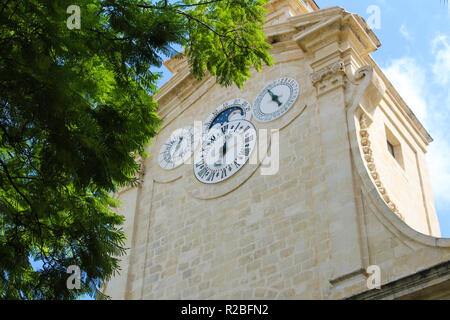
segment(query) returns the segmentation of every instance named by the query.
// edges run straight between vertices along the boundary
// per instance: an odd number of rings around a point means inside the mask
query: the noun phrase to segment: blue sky
[[[397,0],[393,1],[381,0],[315,0],[321,9],[330,6],[340,6],[350,12],[358,14],[369,22],[373,21],[373,6],[379,7],[379,26],[375,26],[374,31],[383,44],[372,56],[434,139],[429,149],[427,157],[436,208],[441,227],[442,236],[450,238],[450,194],[447,190],[450,186],[450,138],[450,71],[450,10],[443,0]],[[162,66],[163,76],[160,85],[170,79],[171,75],[166,68]]]

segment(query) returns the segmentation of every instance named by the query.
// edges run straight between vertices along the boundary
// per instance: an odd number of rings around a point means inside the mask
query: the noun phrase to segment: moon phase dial
[[[251,107],[250,103],[240,98],[228,101],[219,106],[216,110],[212,112],[205,122],[203,132],[207,133],[214,128],[218,129],[224,124],[231,121],[240,120],[245,120],[250,121],[252,114]]]
[[[259,94],[254,103],[253,108],[253,115],[258,122],[269,122],[277,119],[286,113],[293,105],[297,99],[299,94],[299,86],[295,79],[289,78],[281,78],[271,83]]]

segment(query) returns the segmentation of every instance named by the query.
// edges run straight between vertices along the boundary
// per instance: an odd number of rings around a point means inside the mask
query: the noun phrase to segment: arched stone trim
[[[360,119],[360,129],[359,133],[361,138],[360,142],[362,151],[363,151],[365,163],[370,173],[372,179],[383,199],[390,209],[403,221],[405,221],[404,217],[399,211],[397,206],[392,200],[388,194],[386,189],[380,179],[380,177],[376,169],[375,161],[373,157],[373,153],[371,148],[370,135],[368,131],[368,126],[366,116],[363,114]]]
[[[450,247],[450,239],[444,238],[439,238],[423,234],[413,229],[407,224],[401,221],[397,215],[392,214],[391,210],[381,196],[368,171],[364,161],[363,145],[359,142],[359,127],[361,116],[364,115],[367,122],[372,121],[366,110],[359,104],[365,91],[367,90],[368,82],[372,80],[373,72],[371,67],[362,67],[354,73],[360,75],[360,70],[367,69],[362,76],[363,84],[356,84],[363,87],[357,91],[361,92],[355,95],[356,99],[349,101],[347,113],[347,120],[353,161],[357,175],[360,178],[363,195],[368,199],[375,215],[380,222],[388,230],[399,237],[404,237],[413,243],[429,247],[441,249],[443,257],[448,255]]]

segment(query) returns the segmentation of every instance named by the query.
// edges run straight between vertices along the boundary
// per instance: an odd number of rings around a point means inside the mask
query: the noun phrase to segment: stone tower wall
[[[450,240],[430,237],[440,235],[426,168],[425,154],[430,138],[369,56],[380,44],[360,18],[339,8],[330,8],[291,18],[285,23],[268,26],[266,32],[275,47],[271,50],[277,64],[254,75],[246,84],[244,90],[218,87],[211,77],[198,82],[189,75],[189,70],[184,61],[169,61],[167,65],[175,74],[157,97],[164,122],[164,128],[148,149],[151,156],[144,161],[143,182],[139,187],[121,191],[118,196],[123,203],[122,212],[126,217],[125,231],[128,235],[129,253],[122,263],[122,273],[105,285],[105,293],[119,299],[339,299],[366,290],[366,267],[376,264],[381,268],[383,284],[450,258]],[[267,83],[282,77],[293,77],[300,85],[300,94],[295,104],[283,117],[266,124],[254,122],[257,129],[279,129],[279,171],[273,175],[261,175],[263,156],[255,164],[248,164],[232,178],[215,185],[204,185],[197,181],[189,164],[167,172],[158,166],[157,155],[161,146],[174,130],[203,120],[223,102],[237,97],[252,102]],[[403,165],[398,164],[387,151],[386,132],[392,133],[401,145]],[[276,136],[267,139],[274,143]]]

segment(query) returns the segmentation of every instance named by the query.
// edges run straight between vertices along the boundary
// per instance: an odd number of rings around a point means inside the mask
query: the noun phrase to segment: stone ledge
[[[439,264],[400,279],[388,283],[382,286],[379,290],[375,289],[363,292],[346,298],[346,300],[390,300],[421,299],[425,300],[432,299],[450,299],[450,259],[449,261]]]

